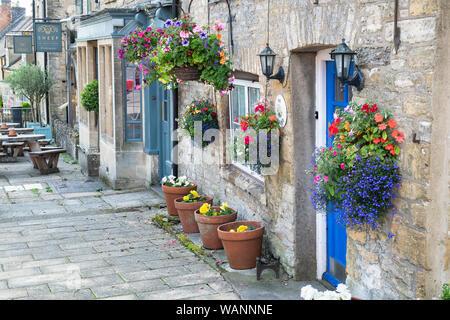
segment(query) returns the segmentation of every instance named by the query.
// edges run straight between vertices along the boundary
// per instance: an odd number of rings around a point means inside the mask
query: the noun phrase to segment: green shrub
[[[31,104],[27,102],[23,102],[25,103],[22,103],[22,108],[31,108]]]
[[[443,284],[442,291],[442,293],[441,300],[450,300],[450,282]]]
[[[98,112],[99,108],[98,82],[97,80],[93,80],[93,81],[87,84],[81,94],[81,103],[85,110],[87,111],[91,111]]]

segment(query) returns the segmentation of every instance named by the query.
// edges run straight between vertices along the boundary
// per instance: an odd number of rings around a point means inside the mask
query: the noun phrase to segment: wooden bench
[[[66,151],[65,149],[57,148],[53,148],[49,150],[45,150],[34,152],[30,152],[29,155],[33,163],[34,167],[39,170],[41,174],[46,174],[58,172],[60,171],[57,167],[60,153],[65,153]]]
[[[24,142],[3,142],[3,147],[7,154],[8,154],[13,157],[23,156],[23,154]]]
[[[50,144],[50,139],[42,139],[38,140],[39,145],[42,146],[48,146],[46,145]]]

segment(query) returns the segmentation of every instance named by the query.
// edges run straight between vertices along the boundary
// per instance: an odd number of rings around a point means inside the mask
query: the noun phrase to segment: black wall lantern
[[[260,58],[262,73],[266,76],[267,80],[268,83],[270,79],[276,79],[280,81],[282,84],[284,81],[285,75],[284,70],[282,66],[280,66],[278,72],[274,75],[272,76],[274,68],[274,64],[276,55],[272,49],[270,48],[268,43],[267,43],[265,48],[258,55]]]
[[[356,71],[350,80],[349,80],[351,64],[353,62],[356,52],[352,51],[346,44],[344,39],[342,39],[342,43],[334,50],[330,54],[335,63],[336,69],[336,75],[343,85],[351,85],[356,87],[359,92],[364,88],[364,76],[361,70],[355,65]]]

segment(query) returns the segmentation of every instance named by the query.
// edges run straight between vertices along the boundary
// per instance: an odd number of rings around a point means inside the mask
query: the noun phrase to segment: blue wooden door
[[[162,87],[157,80],[149,86],[145,88],[144,95],[145,121],[145,137],[144,152],[151,154],[158,155],[158,170],[159,182],[165,176],[173,174],[173,163],[172,156],[173,144],[172,137],[174,117],[173,92]]]
[[[344,283],[346,276],[345,270],[346,260],[347,236],[345,227],[337,223],[337,216],[339,212],[334,206],[332,202],[327,205],[327,270],[323,276],[327,281],[336,287],[340,282]],[[339,108],[345,108],[351,99],[348,85],[342,90],[339,81],[336,77],[335,65],[334,61],[326,61],[326,68],[326,118],[327,124],[326,128],[327,146],[331,146],[334,136],[329,137],[328,130],[328,126],[333,122],[335,110]]]
[[[172,157],[173,143],[172,135],[173,127],[173,102],[172,91],[164,88],[160,86],[159,97],[159,102],[161,106],[161,141],[160,145],[159,166],[159,171],[160,179],[165,176],[171,175],[173,172],[173,161]]]

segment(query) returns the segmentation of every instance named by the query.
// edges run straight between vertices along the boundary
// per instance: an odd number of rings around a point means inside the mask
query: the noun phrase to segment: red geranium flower
[[[213,112],[210,114],[214,117],[216,117],[217,114],[214,112]]]
[[[393,119],[392,119],[387,122],[387,123],[390,128],[395,128],[397,125],[396,121]]]

